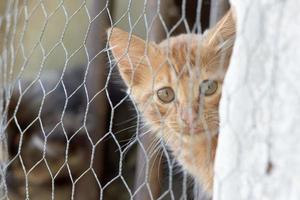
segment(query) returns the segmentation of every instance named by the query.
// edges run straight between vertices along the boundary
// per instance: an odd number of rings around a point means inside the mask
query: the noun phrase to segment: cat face
[[[165,135],[169,134],[186,137],[193,135],[202,135],[206,133],[213,135],[217,133],[219,121],[218,116],[218,108],[224,76],[228,66],[233,44],[233,33],[229,34],[228,29],[224,30],[216,27],[203,35],[185,34],[176,37],[172,37],[159,44],[150,42],[146,42],[140,38],[116,28],[109,30],[109,43],[112,54],[117,63],[119,71],[125,83],[128,87],[132,100],[138,105],[139,111],[143,114],[145,122],[150,124],[150,128],[154,131]]]

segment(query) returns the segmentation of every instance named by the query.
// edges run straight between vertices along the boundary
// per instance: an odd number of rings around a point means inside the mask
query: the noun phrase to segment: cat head
[[[224,17],[217,25],[203,34],[184,34],[170,38],[158,44],[151,42],[147,42],[140,38],[130,34],[117,28],[110,29],[108,32],[108,40],[112,55],[117,64],[121,76],[128,88],[130,96],[137,105],[144,118],[145,122],[149,123],[152,130],[157,131],[163,134],[173,134],[181,136],[198,135],[202,135],[206,132],[212,134],[216,134],[218,129],[219,120],[218,113],[218,108],[224,76],[228,66],[231,54],[235,36],[234,24],[231,16]]]

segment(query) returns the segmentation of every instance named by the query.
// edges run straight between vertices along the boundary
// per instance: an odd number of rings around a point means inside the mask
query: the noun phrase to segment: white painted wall
[[[287,200],[300,200],[300,0],[231,0],[232,5],[236,8],[238,21],[237,26],[237,38],[231,64],[225,82],[223,96],[221,102],[221,127],[215,167],[214,200]],[[273,163],[273,169],[268,173],[268,162]]]

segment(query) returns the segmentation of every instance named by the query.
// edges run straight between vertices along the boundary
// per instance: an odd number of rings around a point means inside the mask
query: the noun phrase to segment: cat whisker
[[[135,116],[124,121],[117,123],[114,124],[117,126],[119,126],[129,122],[135,119],[137,119],[137,115],[135,115]]]
[[[142,138],[143,137],[150,132],[152,131],[150,130],[148,130],[144,132],[143,133],[138,135],[139,136],[135,135],[131,138],[130,138],[129,142],[123,145],[122,144],[122,148],[124,148],[124,149],[123,153],[126,154],[128,149],[136,143],[138,139],[138,137]]]
[[[150,172],[153,171],[154,165],[156,162],[156,160],[159,156],[158,165],[159,166],[161,166],[161,164],[163,156],[166,153],[163,151],[164,145],[162,144],[163,140],[161,139],[160,139],[156,142],[158,142],[157,145],[158,143],[157,147],[159,148],[155,149],[155,151],[151,154],[155,155],[155,157],[153,161],[152,167],[150,168]],[[159,167],[157,171],[158,176],[158,180],[160,180],[159,176],[160,178]],[[166,142],[168,139],[165,141]]]
[[[151,145],[151,148],[147,148],[149,149],[147,151],[150,156],[150,157],[154,155],[158,148],[159,150],[160,148],[159,143],[160,145],[160,139],[157,139],[153,141]]]
[[[133,125],[123,129],[113,133],[116,135],[127,130],[134,129],[135,128],[139,128],[139,130],[141,130],[148,126],[147,124],[137,124]]]
[[[132,126],[125,128],[116,132],[113,133],[116,135],[122,133],[122,132],[136,128],[137,128],[137,125],[132,125]]]
[[[153,171],[154,165],[156,163],[156,159],[159,158],[158,162],[158,166],[159,166],[157,170],[157,174],[158,180],[162,180],[160,178],[160,169],[162,158],[164,154],[164,152],[162,148],[158,148],[156,154],[155,152],[156,158],[155,156],[151,169],[150,167],[150,172]]]

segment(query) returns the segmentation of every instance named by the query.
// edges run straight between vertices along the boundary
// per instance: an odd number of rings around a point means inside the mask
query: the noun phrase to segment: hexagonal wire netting
[[[209,175],[212,169],[211,161],[215,145],[215,132],[218,126],[217,111],[220,88],[216,87],[218,97],[209,97],[209,91],[215,92],[216,81],[221,84],[224,71],[214,75],[194,66],[210,65],[212,61],[215,68],[226,65],[227,55],[218,56],[219,49],[212,49],[208,40],[202,47],[202,33],[209,25],[213,26],[229,8],[228,1],[214,6],[217,1],[155,0],[102,0],[6,0],[0,2],[0,64],[1,86],[0,90],[1,132],[1,199],[136,199],[207,199],[206,195],[194,179],[199,174],[194,168],[200,165],[206,179],[205,190],[212,184]],[[223,48],[231,45],[219,38],[212,44]],[[215,77],[207,82],[208,86],[199,87],[198,82],[208,76]],[[144,66],[138,77],[132,73],[137,66]],[[211,52],[205,56],[216,55],[211,60],[205,60],[204,52]],[[172,39],[172,37],[184,32],[188,35]],[[190,120],[195,118],[202,123],[195,125]],[[208,108],[212,111],[204,116],[203,110]],[[165,105],[157,98],[161,98],[171,104]],[[131,75],[123,84],[129,69]],[[156,89],[164,89],[169,88],[156,94]],[[204,159],[196,159],[202,152]],[[127,68],[120,71],[116,68],[127,66]],[[138,39],[132,35],[137,35],[147,42]],[[174,132],[170,139],[165,135]],[[207,32],[207,37],[212,39],[211,33]],[[197,145],[190,140],[197,141],[202,138]],[[213,120],[212,125],[204,120]],[[114,27],[111,31],[106,32],[109,27]],[[170,82],[164,82],[167,76]],[[199,48],[209,48],[204,51]],[[166,38],[165,42],[157,45]],[[138,62],[134,61],[139,55]],[[205,94],[199,90],[206,90]]]

